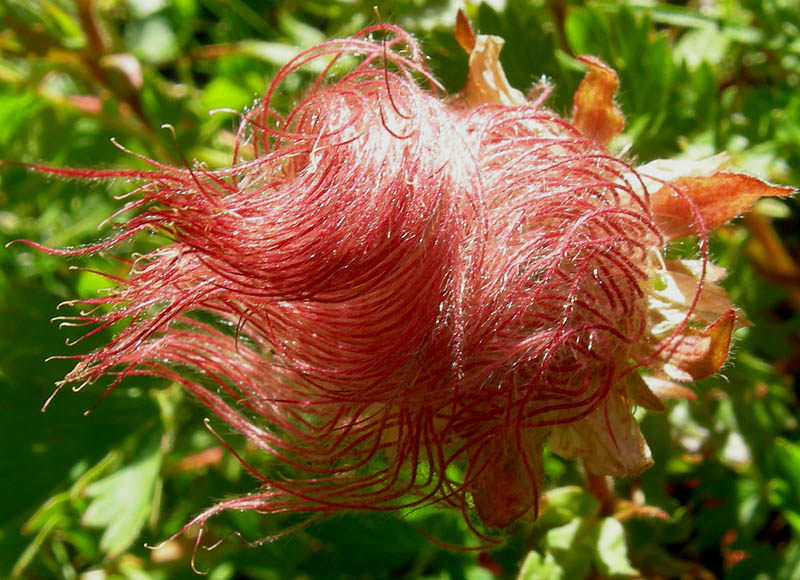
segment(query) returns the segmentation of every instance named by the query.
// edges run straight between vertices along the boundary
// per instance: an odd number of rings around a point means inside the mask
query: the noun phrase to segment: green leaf
[[[675,56],[686,63],[690,70],[696,70],[704,62],[718,67],[730,53],[730,40],[728,36],[719,30],[718,26],[708,25],[686,32],[675,46]]]
[[[564,579],[564,570],[558,565],[551,553],[545,553],[544,557],[536,551],[532,551],[528,553],[522,565],[517,580],[560,580]]]
[[[43,108],[44,104],[38,96],[31,92],[25,92],[18,94],[12,94],[0,93],[0,144],[6,145],[11,143],[11,141],[19,132],[25,128],[29,119],[37,114],[39,110]]]
[[[787,505],[795,511],[800,513],[800,445],[794,444],[782,439],[777,439],[772,449],[775,459],[781,469],[786,487],[792,492],[785,497]]]
[[[202,98],[202,103],[208,110],[221,109],[233,109],[239,111],[252,104],[256,95],[230,79],[223,77],[218,77],[209,83],[203,91]]]
[[[40,1],[33,2],[28,0],[7,0],[7,6],[10,12],[9,16],[25,27],[25,33],[21,34],[28,45],[38,51],[44,51],[52,41],[56,41],[62,46],[72,49],[81,49],[85,43],[85,37],[76,17],[68,11],[61,8],[64,3],[50,1],[46,2]]]
[[[574,486],[567,486],[547,491],[544,496],[545,509],[536,524],[544,529],[563,526],[575,518],[591,518],[596,516],[600,509],[600,505],[597,499],[580,487]]]
[[[278,23],[281,31],[289,37],[294,45],[304,48],[312,47],[326,40],[325,34],[318,29],[299,20],[288,11],[282,10],[278,15]]]
[[[784,564],[779,571],[776,580],[800,580],[800,541],[795,539],[784,552]]]
[[[23,571],[27,568],[36,555],[42,548],[49,534],[56,528],[59,523],[59,517],[51,518],[41,527],[31,543],[25,548],[18,559],[15,563],[11,573],[13,577],[17,577],[21,575]]]
[[[589,5],[584,7],[575,7],[567,13],[567,17],[564,23],[564,32],[570,47],[575,54],[594,54],[599,52],[596,47],[602,46],[607,48],[610,44],[610,32],[607,20]]]
[[[78,294],[81,298],[94,298],[103,290],[113,287],[115,283],[106,277],[91,271],[82,271],[78,277],[76,287]]]
[[[128,5],[132,13],[136,18],[143,19],[153,15],[165,8],[167,4],[166,0],[136,0],[134,1],[130,0]]]
[[[160,64],[175,58],[178,53],[178,45],[176,36],[169,22],[164,17],[154,16],[145,20],[131,23],[126,33],[129,48],[142,62],[152,64]]]
[[[600,575],[618,578],[626,578],[640,576],[639,572],[630,564],[625,537],[625,531],[621,523],[614,518],[608,517],[602,520],[599,527],[595,555],[595,565]]]
[[[249,40],[239,43],[239,48],[243,54],[266,62],[278,66],[283,66],[299,54],[300,50],[298,48],[277,42],[273,42],[256,40]],[[325,64],[324,59],[316,59],[305,65],[308,70],[315,73],[320,73],[324,70]]]
[[[547,551],[551,553],[564,572],[564,577],[573,580],[581,580],[587,577],[591,569],[597,536],[597,523],[593,521],[587,521],[576,517],[569,523],[563,526],[549,530],[545,537],[545,544]]]
[[[100,543],[101,550],[112,557],[124,552],[137,538],[142,527],[152,511],[154,495],[162,461],[162,454],[158,443],[153,443],[142,452],[137,459],[109,476],[90,485],[85,492],[93,499],[84,513],[81,522],[87,526],[105,528]]]
[[[464,571],[465,580],[494,580],[495,578],[494,574],[483,566],[475,565],[467,567]]]

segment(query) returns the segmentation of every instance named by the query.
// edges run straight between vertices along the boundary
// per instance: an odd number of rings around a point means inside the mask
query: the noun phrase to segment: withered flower
[[[197,517],[194,524],[228,508],[278,512],[333,512],[345,509],[382,510],[438,502],[468,512],[474,508],[487,526],[505,527],[524,515],[535,517],[541,484],[543,444],[565,458],[581,458],[591,473],[624,476],[639,473],[652,462],[631,408],[664,409],[659,397],[680,391],[674,384],[712,375],[726,361],[733,328],[744,323],[717,282],[724,272],[707,262],[706,232],[747,210],[760,196],[786,196],[792,191],[723,169],[724,161],[655,163],[636,168],[607,149],[625,123],[612,101],[618,82],[615,72],[594,57],[582,58],[589,70],[574,98],[573,118],[565,119],[544,107],[545,89],[529,99],[509,85],[498,60],[502,39],[475,34],[461,17],[456,36],[469,55],[469,78],[461,93],[449,98],[429,73],[416,41],[399,27],[374,25],[349,39],[330,41],[301,54],[278,73],[261,103],[244,116],[230,169],[176,168],[151,161],[152,171],[46,170],[63,176],[136,178],[143,183],[120,213],[135,212],[115,239],[71,253],[85,253],[110,247],[144,230],[158,230],[173,242],[131,262],[129,275],[109,294],[81,302],[89,311],[72,322],[120,329],[110,343],[80,360],[64,383],[88,384],[110,374],[113,386],[132,375],[152,375],[178,382],[254,446],[294,469],[292,481],[247,467],[261,483],[258,492],[225,501]],[[271,103],[287,76],[318,59],[328,64],[288,117],[281,116]],[[700,236],[702,252],[697,261],[666,262],[661,251],[670,240],[687,235]],[[345,54],[356,62],[348,72],[332,79]]]

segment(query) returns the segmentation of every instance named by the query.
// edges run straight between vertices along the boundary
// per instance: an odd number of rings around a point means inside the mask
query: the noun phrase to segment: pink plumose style
[[[760,196],[787,196],[791,190],[723,170],[724,158],[698,162],[659,162],[636,168],[607,149],[625,121],[612,102],[618,82],[615,72],[594,57],[582,58],[589,70],[575,95],[572,119],[561,118],[543,105],[547,90],[534,91],[529,99],[508,84],[498,60],[502,39],[474,34],[463,15],[456,26],[456,37],[469,56],[469,75],[463,91],[450,97],[431,76],[416,41],[400,28],[383,24],[303,52],[278,73],[262,101],[243,117],[230,169],[170,167],[148,159],[150,171],[40,170],[63,176],[139,179],[141,185],[120,213],[134,212],[113,240],[77,250],[48,250],[65,255],[104,250],[143,231],[157,231],[172,242],[130,262],[130,273],[108,294],[79,302],[87,311],[72,322],[120,329],[109,344],[78,359],[63,383],[81,386],[111,376],[110,389],[129,376],[150,375],[180,383],[220,419],[259,449],[292,468],[294,480],[276,479],[247,466],[261,485],[252,495],[225,500],[188,524],[199,524],[223,509],[327,513],[350,509],[383,510],[434,503],[460,509],[469,523],[473,509],[486,526],[504,527],[538,512],[544,444],[563,458],[580,459],[592,475],[636,475],[653,463],[631,407],[662,410],[661,397],[689,392],[677,384],[714,374],[727,358],[732,330],[744,322],[716,281],[725,273],[707,261],[706,232],[747,210]],[[271,101],[288,75],[314,61],[326,68],[287,117],[277,113]],[[666,261],[661,252],[668,241],[686,235],[699,235],[701,254],[695,261]],[[334,78],[345,56],[352,67]]]

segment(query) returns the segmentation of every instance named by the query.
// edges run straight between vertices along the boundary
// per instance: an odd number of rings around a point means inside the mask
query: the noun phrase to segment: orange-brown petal
[[[573,103],[573,124],[585,136],[595,140],[604,146],[608,145],[612,138],[621,132],[625,123],[624,116],[614,103],[614,96],[620,81],[615,71],[599,59],[592,56],[580,56],[579,60],[590,67],[574,96]]]
[[[463,9],[458,9],[455,28],[455,36],[456,40],[461,47],[468,55],[471,54],[475,47],[476,39],[475,33]]]
[[[736,324],[737,317],[735,309],[731,309],[722,315],[706,328],[702,330],[687,328],[677,340],[675,345],[667,349],[662,355],[666,363],[663,368],[664,372],[672,379],[680,381],[696,381],[714,374],[720,369],[727,359],[731,341],[731,336]]]
[[[714,175],[699,177],[684,177],[668,182],[651,196],[651,207],[656,223],[667,238],[672,239],[700,233],[700,229],[694,208],[702,219],[704,230],[712,230],[748,210],[760,197],[784,197],[792,194],[794,190],[788,187],[776,186],[746,175],[727,173],[718,173]]]

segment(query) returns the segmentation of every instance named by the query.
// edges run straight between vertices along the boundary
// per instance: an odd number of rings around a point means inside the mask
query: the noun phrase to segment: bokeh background
[[[755,327],[738,330],[734,354],[719,376],[693,386],[698,400],[673,402],[664,414],[639,414],[657,465],[637,479],[617,482],[615,513],[604,512],[575,465],[548,456],[543,517],[516,525],[496,551],[444,549],[417,532],[420,528],[453,545],[479,547],[456,513],[431,508],[396,514],[341,514],[259,547],[245,544],[290,528],[297,520],[287,516],[232,512],[212,519],[204,543],[225,539],[215,550],[198,550],[195,565],[211,580],[321,578],[539,579],[662,578],[800,579],[800,436],[795,375],[800,367],[800,207],[791,201],[761,201],[748,216],[720,229],[712,239],[712,260],[728,269],[727,289]],[[153,580],[191,577],[192,531],[152,551],[144,544],[157,545],[216,500],[251,490],[257,484],[204,426],[205,411],[174,385],[145,379],[127,381],[96,407],[102,388],[59,393],[45,414],[39,410],[71,363],[47,356],[84,352],[109,336],[96,336],[70,348],[64,340],[80,337],[79,329],[60,329],[51,320],[60,301],[92,296],[108,284],[90,270],[123,271],[110,254],[67,260],[13,244],[0,252],[0,577]],[[178,165],[184,156],[217,168],[229,163],[238,114],[255,103],[278,68],[300,50],[377,22],[372,0],[0,0],[0,160],[71,167],[140,168],[143,163],[112,145],[112,138],[132,151]],[[618,144],[637,163],[665,157],[701,158],[725,150],[741,169],[780,184],[800,185],[800,3],[796,1],[591,2],[504,0],[478,2],[377,1],[380,20],[402,25],[417,36],[430,57],[429,67],[450,91],[457,92],[466,77],[466,58],[451,35],[457,9],[463,6],[479,32],[501,35],[508,41],[501,57],[511,83],[525,91],[545,76],[555,87],[548,106],[566,115],[584,70],[575,55],[596,54],[620,73],[619,101],[629,123]],[[98,225],[123,203],[115,198],[133,185],[47,178],[13,164],[0,164],[0,243],[27,238],[55,248],[84,244],[109,234]],[[247,460],[261,461],[244,442],[219,427],[221,433]],[[687,239],[669,249],[674,256],[695,256],[697,244]],[[142,236],[123,251],[148,251],[161,241]],[[301,93],[312,72],[291,76],[289,87]]]

